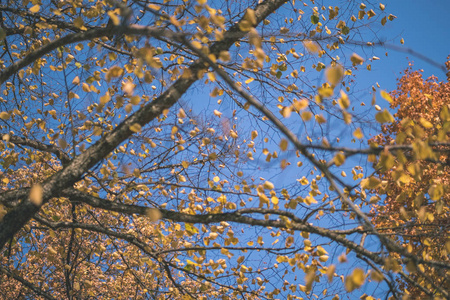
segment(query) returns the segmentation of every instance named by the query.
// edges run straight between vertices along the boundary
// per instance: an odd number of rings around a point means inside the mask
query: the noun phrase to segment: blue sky
[[[450,54],[450,19],[448,15],[450,12],[450,1],[446,0],[425,1],[413,0],[396,0],[394,1],[385,1],[387,13],[391,13],[398,17],[392,22],[388,22],[380,32],[380,38],[390,42],[392,44],[409,48],[443,65],[446,61],[446,57]],[[414,61],[414,69],[423,69],[426,77],[433,75],[437,76],[441,81],[446,80],[445,75],[440,69],[421,60],[411,54],[378,47],[374,52],[382,59],[373,63],[371,72],[365,72],[358,77],[358,80],[365,81],[370,85],[375,81],[379,83],[383,89],[390,90],[395,89],[396,85],[396,80],[399,76],[400,72],[407,67],[409,61]],[[399,44],[402,37],[404,40],[404,45]],[[388,52],[388,57],[383,53]]]

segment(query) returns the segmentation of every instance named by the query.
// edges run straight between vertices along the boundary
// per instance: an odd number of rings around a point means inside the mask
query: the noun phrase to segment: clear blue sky
[[[398,17],[392,22],[388,22],[385,26],[379,33],[379,37],[395,45],[411,49],[443,65],[446,61],[446,57],[450,54],[450,0],[444,0],[422,1],[416,0],[397,0],[393,1],[384,1],[387,13],[391,13]],[[358,77],[358,80],[363,80],[370,84],[373,82],[379,82],[382,88],[390,91],[396,87],[396,80],[399,76],[399,73],[407,67],[409,61],[414,61],[414,69],[423,69],[426,77],[433,75],[437,76],[441,81],[445,81],[446,77],[444,73],[436,67],[429,64],[410,54],[379,47],[374,52],[382,59],[373,63],[371,72],[365,72]],[[399,44],[402,37],[405,40],[404,45]],[[383,54],[388,50],[388,58]]]

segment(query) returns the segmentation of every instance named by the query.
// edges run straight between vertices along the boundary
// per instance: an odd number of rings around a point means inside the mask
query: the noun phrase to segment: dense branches
[[[355,293],[365,282],[369,289],[382,281],[383,292],[397,299],[411,292],[448,298],[445,281],[434,280],[449,271],[448,248],[428,255],[416,245],[411,250],[406,241],[428,244],[420,235],[438,229],[448,233],[448,203],[444,195],[450,148],[448,107],[432,102],[433,119],[419,118],[404,138],[394,137],[406,113],[400,109],[395,118],[374,104],[365,112],[350,94],[355,73],[365,60],[357,54],[341,57],[342,48],[368,42],[357,37],[369,38],[363,28],[396,19],[384,11],[384,5],[342,3],[331,6],[275,0],[234,2],[176,1],[153,3],[145,1],[66,1],[1,5],[2,68],[0,78],[4,94],[0,100],[1,135],[0,154],[2,191],[0,195],[0,286],[10,299],[22,295],[47,299],[131,298],[144,299],[269,299],[278,298],[295,299],[320,293],[326,298],[345,293]],[[403,196],[406,172],[417,172],[415,166],[428,163],[434,166],[435,174],[423,185],[434,202],[428,208],[440,210],[434,219],[420,209],[412,213],[431,222],[391,222],[404,216],[401,208],[395,217],[386,219],[382,212],[397,210],[393,200]],[[407,86],[402,93],[390,95],[383,91],[382,97],[396,104],[412,89],[421,102],[449,96]],[[390,124],[370,147],[351,147],[357,140],[365,144],[362,132],[381,122]],[[354,163],[353,157],[375,164],[375,170]],[[325,70],[325,82],[317,85],[311,78]],[[433,245],[446,242],[437,235]],[[343,169],[353,173],[348,179]],[[430,81],[428,89],[438,88]]]

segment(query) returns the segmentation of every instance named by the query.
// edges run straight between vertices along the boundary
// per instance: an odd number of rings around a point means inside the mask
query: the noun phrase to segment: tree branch
[[[191,76],[182,76],[160,96],[134,113],[113,130],[105,135],[83,153],[74,158],[70,164],[60,171],[46,180],[42,184],[43,193],[42,197],[44,205],[51,198],[56,196],[64,189],[71,186],[80,179],[83,174],[95,165],[134,133],[130,128],[133,124],[145,125],[160,115],[163,111],[172,107],[194,82],[198,80],[198,71],[204,68],[203,59],[199,59],[190,65],[188,69]],[[0,75],[0,83],[4,82],[10,76],[20,69],[53,50],[63,45],[107,35],[114,32],[116,27],[102,29],[96,29],[81,33],[71,34],[50,43],[37,50],[18,62],[7,68]],[[0,249],[27,223],[40,208],[25,200],[18,206],[6,214],[0,223]],[[210,48],[210,53],[218,56],[221,51],[228,50],[235,42],[247,33],[240,31],[238,23],[224,33],[224,39],[215,43]],[[255,6],[255,14],[258,24],[287,1],[285,0],[267,0]],[[167,34],[171,31],[158,28],[130,26],[126,33],[159,36]],[[0,194],[0,203],[7,202],[13,191]]]
[[[2,267],[0,267],[0,273],[2,273],[8,276],[9,277],[13,278],[18,281],[26,287],[28,288],[34,292],[38,295],[43,297],[46,299],[51,300],[55,300],[57,299],[53,297],[38,287],[34,285],[20,276],[19,276],[13,272],[9,271]]]

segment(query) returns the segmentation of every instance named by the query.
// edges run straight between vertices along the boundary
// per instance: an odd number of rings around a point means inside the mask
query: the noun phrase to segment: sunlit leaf
[[[34,204],[35,206],[39,206],[42,204],[43,200],[43,189],[41,185],[39,184],[34,184],[31,188],[30,192],[29,197],[30,202]]]
[[[344,75],[344,70],[342,66],[338,64],[335,64],[337,65],[327,67],[327,68],[325,71],[325,75],[327,80],[330,84],[330,85],[334,86],[341,82],[342,79]]]
[[[392,97],[387,92],[383,90],[381,90],[380,93],[382,98],[389,102],[390,104],[393,100]]]
[[[355,65],[361,65],[364,61],[364,59],[362,57],[355,53],[353,53],[350,58],[350,59],[354,66]]]

